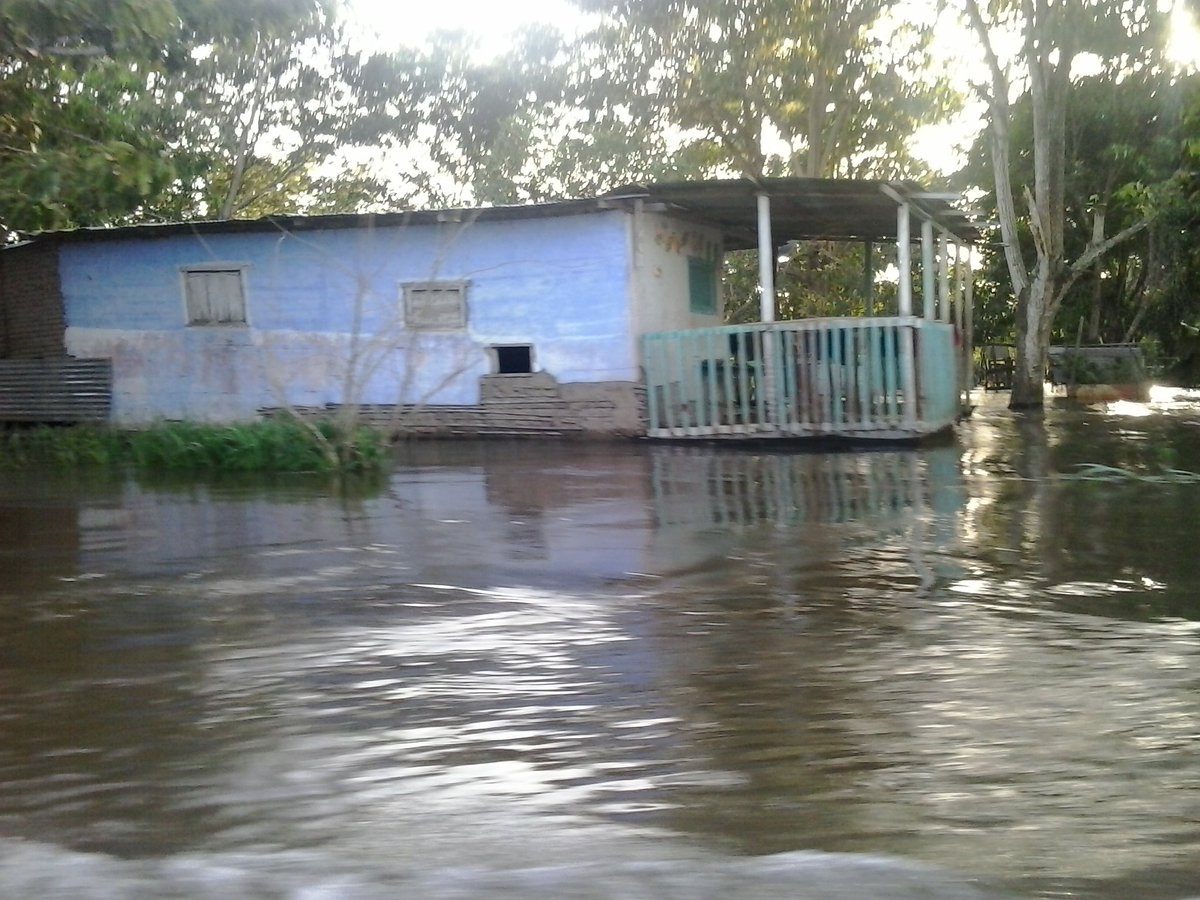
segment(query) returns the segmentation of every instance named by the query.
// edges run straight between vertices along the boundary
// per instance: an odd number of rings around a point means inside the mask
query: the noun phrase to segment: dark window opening
[[[493,348],[496,354],[497,374],[532,374],[532,347],[528,345],[513,345],[511,346],[497,346]]]
[[[717,293],[718,285],[716,263],[712,260],[688,256],[689,298],[690,313],[714,316],[717,312]]]

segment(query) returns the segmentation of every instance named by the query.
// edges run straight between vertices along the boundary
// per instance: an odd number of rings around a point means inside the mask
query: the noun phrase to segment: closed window
[[[245,325],[247,321],[242,268],[204,268],[200,269],[185,269],[184,277],[188,325]]]
[[[693,314],[717,315],[717,281],[716,264],[714,260],[688,256],[689,309]]]
[[[403,285],[405,321],[410,330],[451,331],[464,329],[467,323],[466,282],[422,282]]]

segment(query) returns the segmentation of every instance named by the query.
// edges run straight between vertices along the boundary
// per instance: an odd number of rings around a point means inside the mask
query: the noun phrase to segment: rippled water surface
[[[1161,477],[1166,468],[1200,473],[1200,401],[1161,392],[1155,405],[1083,410],[1051,405],[1043,419],[1015,416],[987,397],[951,441],[932,448],[834,454],[630,444],[454,443],[405,447],[388,477],[345,486],[301,479],[177,482],[0,472],[0,897],[973,897],[986,895],[1179,898],[1200,894],[1200,484]],[[1120,468],[1097,481],[1081,464]]]

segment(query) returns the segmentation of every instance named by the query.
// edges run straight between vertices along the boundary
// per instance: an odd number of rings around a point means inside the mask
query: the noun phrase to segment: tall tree
[[[664,173],[671,165],[665,138],[655,122],[639,120],[597,88],[592,77],[609,52],[589,43],[567,43],[559,33],[546,27],[531,27],[518,34],[510,49],[494,58],[480,58],[474,41],[461,31],[436,33],[427,47],[412,51],[407,64],[421,75],[412,109],[419,119],[418,168],[410,174],[421,199],[428,204],[483,203],[511,204],[592,195],[619,184]]]
[[[350,50],[342,36],[331,0],[270,0],[257,9],[253,4],[226,12],[220,30],[210,37],[196,30],[189,37],[194,49],[188,64],[151,78],[148,87],[162,113],[162,131],[180,169],[173,189],[157,199],[148,213],[167,219],[254,217],[263,215],[386,205],[392,194],[385,180],[348,161],[356,149],[394,147],[412,137],[414,118],[407,112],[413,88],[413,74],[404,57],[379,54],[366,57]]]
[[[637,0],[576,0],[579,5],[600,15],[600,26],[589,39],[606,50],[605,66],[592,73],[595,85],[630,110],[634,119],[655,121],[662,130],[683,133],[690,142],[685,154],[710,168],[754,176],[769,172],[819,176],[909,173],[913,164],[905,144],[914,129],[951,111],[956,98],[946,78],[933,75],[925,63],[933,22],[914,22],[906,5],[897,0],[668,0],[648,4]]]
[[[983,5],[977,0],[963,0],[965,13],[981,44],[990,78],[980,89],[988,103],[996,200],[1007,266],[1016,302],[1016,359],[1010,407],[1039,408],[1043,405],[1044,375],[1053,321],[1065,295],[1107,250],[1147,227],[1145,217],[1107,237],[1102,207],[1095,208],[1093,233],[1084,250],[1068,263],[1064,242],[1066,187],[1066,113],[1071,94],[1075,61],[1085,54],[1115,69],[1137,70],[1161,45],[1166,26],[1165,16],[1149,0],[1123,0],[1117,3],[1094,0],[1010,0]],[[1033,249],[1032,262],[1027,263],[1021,251],[1019,222],[1011,162],[1012,92],[1015,84],[1028,86],[1032,116],[1032,183],[1022,185]],[[1011,65],[1000,59],[993,36],[1006,31],[1020,36],[1019,50]]]
[[[172,0],[111,0],[102,4],[72,4],[41,0],[6,0],[0,4],[0,192],[0,240],[15,231],[102,223],[129,213],[147,195],[170,180],[171,166],[147,121],[152,111],[138,101],[140,77],[130,66],[145,69],[163,64],[178,30],[179,14]]]
[[[1196,81],[1156,67],[1136,71],[1104,71],[1075,80],[1065,115],[1064,226],[1064,257],[1075,260],[1099,234],[1120,232],[1144,219],[1148,199],[1153,195],[1156,217],[1143,232],[1110,249],[1064,293],[1052,334],[1053,341],[1120,342],[1145,335],[1152,304],[1161,296],[1163,233],[1162,207],[1171,193],[1165,187],[1175,176],[1183,156],[1182,116],[1197,87]],[[1009,136],[1011,141],[1010,180],[1017,184],[1032,184],[1032,110],[1028,90],[1012,103]],[[968,166],[961,175],[965,184],[982,187],[987,195],[979,202],[995,217],[991,153],[991,126],[981,132],[970,152]],[[982,278],[1001,282],[1001,291],[987,293],[1002,305],[1009,295],[1006,263],[989,251]],[[1000,326],[1002,333],[981,335],[985,344],[1010,339],[1015,317],[1009,309],[1007,323],[976,315],[976,323]],[[1018,236],[1024,263],[1028,268],[1034,259],[1032,236],[1025,220],[1018,220]]]
[[[57,0],[0,0],[0,95],[5,113],[0,120],[0,221],[8,231],[102,224],[159,217],[185,218],[198,213],[231,215],[256,184],[272,195],[312,188],[302,169],[279,147],[281,142],[330,148],[328,135],[311,126],[347,109],[329,101],[325,86],[344,73],[363,71],[349,60],[320,52],[317,43],[332,31],[333,0],[102,0],[70,4]],[[271,159],[263,160],[262,145],[269,134],[276,143]],[[342,120],[338,137],[345,137],[348,127]],[[234,148],[223,157],[214,148]]]

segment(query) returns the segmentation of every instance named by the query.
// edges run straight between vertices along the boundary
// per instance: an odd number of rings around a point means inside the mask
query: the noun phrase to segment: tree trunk
[[[1044,403],[1045,377],[1048,343],[1048,332],[1041,312],[1047,303],[1045,297],[1031,297],[1034,291],[1045,290],[1046,285],[1041,279],[1037,279],[1029,286],[1026,296],[1019,298],[1016,325],[1016,350],[1009,409],[1040,409]]]
[[[1102,258],[1098,256],[1093,266],[1093,289],[1088,319],[1086,337],[1089,344],[1099,344],[1101,337],[1101,325],[1104,289],[1103,273],[1104,269]],[[1098,244],[1103,242],[1105,229],[1105,210],[1103,206],[1097,206],[1093,213],[1093,223],[1092,244]]]

